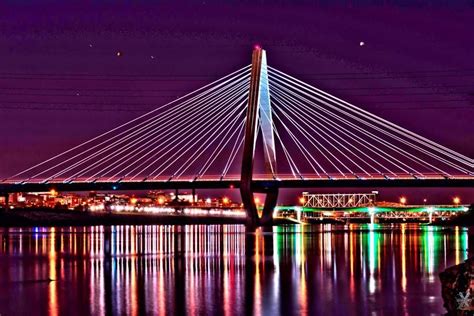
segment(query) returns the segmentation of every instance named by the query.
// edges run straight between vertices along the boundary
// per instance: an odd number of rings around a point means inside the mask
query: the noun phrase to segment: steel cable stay
[[[340,106],[337,110],[345,112],[341,108],[351,111],[365,119],[371,120],[379,124],[384,123],[388,128],[401,134],[407,137],[412,137],[412,139],[420,138],[417,140],[426,146],[434,145],[436,147],[447,155],[451,152],[451,153],[469,161],[473,160],[461,154],[423,137],[386,120],[351,104],[316,88],[286,74],[285,74],[275,69],[274,70],[279,73],[274,76],[284,80],[288,81],[292,84],[285,83],[292,87],[298,87],[303,89],[307,92],[313,93],[323,98],[327,101],[333,102]]]
[[[300,93],[303,90],[317,95],[321,98],[323,98],[328,101],[336,103],[339,107],[334,109],[344,112],[344,110],[351,111],[361,116],[367,121],[369,120],[378,124],[384,124],[384,126],[394,132],[396,132],[436,151],[452,158],[462,160],[466,163],[470,163],[472,165],[474,160],[468,157],[417,134],[393,123],[347,102],[314,87],[304,82],[282,72],[269,66],[269,77],[278,78],[284,81],[289,82],[288,85],[294,88],[299,88]]]
[[[217,113],[217,115],[206,121],[202,120],[207,124],[202,124],[201,128],[191,133],[184,134],[184,137],[180,138],[175,137],[172,141],[166,144],[161,148],[157,148],[158,152],[154,151],[152,155],[139,165],[133,169],[143,168],[140,171],[136,172],[132,175],[132,170],[128,174],[132,176],[131,180],[145,174],[147,179],[153,176],[153,172],[146,172],[147,169],[154,168],[155,171],[165,166],[166,171],[166,163],[169,163],[175,156],[180,157],[192,148],[190,145],[202,140],[204,136],[217,129],[218,123],[227,118],[238,109],[235,105],[245,96],[240,96],[240,97],[227,106],[224,110]],[[164,162],[156,167],[157,163],[162,159],[166,159]],[[207,129],[207,125],[212,126],[211,129]],[[167,166],[171,166],[174,161]]]
[[[164,170],[170,169],[183,155],[193,148],[193,145],[202,142],[199,148],[196,149],[188,159],[184,162],[179,165],[181,165],[173,174],[174,178],[180,177],[186,169],[190,167],[195,161],[217,138],[222,133],[223,127],[227,124],[233,125],[239,118],[245,110],[241,104],[237,107],[231,106],[232,111],[227,114],[223,119],[219,118],[213,121],[206,123],[213,125],[213,129],[208,129],[204,126],[203,130],[190,141],[181,145],[181,148],[185,149],[180,155],[176,156],[178,152],[173,153],[173,155],[169,158],[176,157],[169,165],[169,166],[164,167]],[[240,111],[238,115],[234,117],[233,116],[240,108]],[[204,130],[207,132],[203,134]],[[149,175],[152,176],[152,173]]]
[[[134,179],[138,177],[143,171],[150,167],[150,165],[149,165],[144,168],[141,167],[145,166],[145,165],[161,153],[172,145],[179,142],[180,139],[176,136],[172,141],[168,142],[162,147],[157,146],[156,148],[150,151],[145,160],[141,161],[141,163],[135,166],[124,175],[124,177],[129,177],[131,176],[133,180]],[[205,119],[200,118],[202,119],[197,120],[196,123],[203,123],[201,122]],[[136,172],[140,167],[142,170],[138,172]],[[177,145],[172,148],[172,149],[176,148]],[[162,157],[167,156],[162,154]],[[184,149],[185,146],[180,147]],[[208,122],[205,123],[209,123],[209,120]]]
[[[111,160],[127,149],[132,145],[130,144],[127,146],[122,146],[125,142],[131,139],[139,133],[132,133],[128,135],[123,139],[121,139],[101,149],[90,156],[85,158],[73,165],[61,171],[61,173],[64,173],[83,163],[88,160],[90,160],[108,151],[112,152],[112,154],[101,159],[88,166],[88,170],[92,169],[93,167],[105,162]],[[156,134],[162,130],[166,130],[168,127],[174,123],[172,119],[157,129],[151,129],[158,124],[154,124],[149,128],[148,128],[144,135],[140,136],[139,139],[149,136],[151,134]],[[192,119],[192,115],[194,115],[199,112],[205,110],[209,107],[209,104],[203,103],[187,112],[187,118]],[[81,171],[69,177],[68,181],[72,178],[76,178],[85,173]],[[121,146],[120,150],[114,152],[113,149],[116,146]],[[55,175],[55,177],[61,175]],[[87,179],[87,181],[91,179]]]
[[[173,164],[193,147],[187,147],[179,156],[177,151],[175,152],[168,157],[164,162],[148,174],[147,178],[157,179],[158,177],[162,175],[163,171],[167,170]],[[219,128],[226,124],[229,119],[232,115],[236,113],[239,108],[235,107],[231,112],[227,114],[225,119],[220,121],[220,123],[216,124],[213,128]],[[212,130],[208,129],[207,132],[204,128],[196,137],[200,136],[197,142],[202,140],[205,136],[212,137],[208,136]],[[155,161],[150,165],[154,165],[156,163],[156,159]],[[167,153],[162,156],[167,156]],[[172,178],[175,177],[173,173]],[[245,109],[241,110],[244,111]],[[210,134],[213,135],[214,133]]]
[[[317,115],[310,117],[315,120],[311,123],[316,123],[322,128],[340,138],[368,159],[372,161],[380,167],[386,170],[386,171],[395,175],[392,171],[368,154],[352,144],[352,143],[341,137],[332,129],[323,124],[331,119],[322,113],[318,113]],[[358,144],[362,146],[366,149],[376,154],[383,159],[387,159],[387,154],[383,155],[375,151],[367,145],[371,145],[364,140],[353,133],[343,128],[338,128],[337,131],[343,134],[348,137],[353,141]],[[295,107],[290,109],[284,102],[280,102],[284,108],[288,110],[288,111],[293,110],[297,111],[299,115],[297,117],[295,114],[294,118],[304,117],[304,113],[300,107]],[[290,96],[287,102],[291,104],[297,104],[303,108],[305,107],[305,105],[296,100],[292,100]],[[274,95],[274,100],[281,95],[280,94],[275,87],[273,97]],[[377,173],[381,174],[382,172],[374,166],[370,165]],[[298,128],[301,132],[305,128],[298,123]],[[310,127],[309,117],[307,122],[305,122],[301,119],[304,124]],[[285,112],[283,109],[279,109],[286,114],[287,117],[290,117],[289,112]],[[326,120],[323,122],[317,119],[320,118]],[[361,140],[366,142],[367,144],[363,144]],[[302,132],[303,136],[306,135]],[[380,151],[380,147],[375,147],[378,148]],[[286,98],[282,96],[280,97]]]
[[[196,127],[208,118],[208,116],[217,114],[228,109],[231,105],[224,107],[228,102],[224,102],[218,107],[213,106],[221,100],[219,99],[206,104],[203,111],[188,116],[173,125],[169,128],[164,128],[157,130],[152,130],[140,145],[119,159],[110,164],[105,169],[101,169],[98,171],[100,172],[90,177],[100,177],[105,176],[107,172],[110,172],[125,164],[129,165],[116,174],[110,177],[111,180],[130,167],[133,167],[128,163],[134,158],[143,153],[158,142],[162,141],[171,136],[173,136],[175,141],[184,134]],[[145,158],[150,156],[161,147],[157,146],[154,149],[148,152],[141,158]],[[245,86],[228,98],[232,99],[245,91]],[[122,152],[129,149],[136,144],[130,144],[119,151]],[[106,158],[112,158],[118,155],[120,153],[116,153],[111,157]],[[164,129],[164,133],[160,133],[162,129]],[[141,159],[140,159],[134,163],[138,163]],[[168,141],[167,145],[171,143]],[[125,177],[130,174],[126,174]]]
[[[244,78],[239,78],[242,79],[248,78],[249,74],[250,66],[246,66],[234,72],[223,77],[179,98],[157,108],[101,134],[92,138],[54,156],[19,172],[3,180],[4,181],[11,179],[17,179],[21,176],[40,167],[52,162],[57,159],[72,153],[77,150],[83,149],[88,145],[112,135],[115,131],[120,133],[112,137],[114,139],[124,135],[132,130],[138,129],[151,122],[158,117],[174,109],[189,103],[229,83],[234,81],[244,73]],[[88,152],[112,140],[108,138],[100,143],[84,150]],[[26,181],[43,174],[43,172],[32,177],[22,178]],[[64,164],[72,160],[71,157],[62,162]],[[48,168],[45,172],[52,170],[52,168]],[[124,130],[123,129],[128,127],[128,129]]]
[[[338,141],[324,131],[320,129],[315,126],[308,126],[320,139],[325,139],[328,144],[330,144],[333,148],[347,159],[354,165],[364,173],[370,175],[365,169],[358,164],[351,158],[342,151],[340,147],[347,150],[344,145],[343,145]],[[289,114],[288,114],[280,108],[281,113],[295,125],[301,132],[301,134],[304,138],[305,134],[299,124],[295,120],[290,118]],[[350,174],[355,174],[355,172],[339,159],[334,156],[334,157]],[[326,136],[327,137],[334,142],[330,142],[326,140]],[[324,148],[328,153],[332,152],[331,150]],[[285,125],[285,130],[289,128]],[[297,138],[293,136],[292,139]],[[290,130],[289,133],[293,134]],[[345,176],[345,173],[342,174]],[[320,135],[323,134],[324,136]]]
[[[350,134],[354,136],[354,140],[366,148],[378,155],[379,157],[388,161],[392,164],[396,166],[400,169],[407,173],[410,172],[393,162],[388,160],[389,157],[391,157],[388,153],[382,150],[380,146],[375,146],[367,141],[351,132],[349,129],[342,128],[338,128],[337,131],[346,134]],[[310,108],[305,108],[304,104],[288,96],[289,100],[288,102],[291,103],[296,104],[302,107],[307,111],[315,113],[314,118],[320,115],[325,119],[325,123],[335,118],[340,120],[340,117],[331,117],[331,118],[324,116],[324,114],[318,112],[314,112],[314,110]],[[389,172],[395,175],[394,171],[391,171],[385,166],[378,162],[377,162],[380,166],[385,168]],[[366,145],[373,146],[377,150],[381,152],[380,154]],[[299,110],[300,115],[304,114],[296,107],[293,108],[297,111]],[[336,133],[333,129],[326,127],[327,130]],[[312,126],[306,122],[303,122],[309,127],[307,128],[312,128]],[[324,126],[324,122],[321,122],[320,126]],[[403,163],[395,158],[393,159],[398,162]],[[276,96],[280,94],[279,92],[275,92]],[[305,129],[300,127],[300,131],[303,131]],[[284,106],[289,110],[291,109],[287,106]],[[365,142],[367,145],[363,144],[361,141]],[[404,166],[410,168],[407,164]],[[414,172],[418,172],[416,170],[412,169]],[[364,134],[371,135],[366,133]],[[377,160],[373,160],[374,162]]]
[[[291,170],[292,174],[295,178],[299,178],[303,179],[303,178],[299,170],[290,154],[285,145],[281,137],[275,122],[272,122],[275,134],[277,140],[279,140],[283,151]]]
[[[404,144],[420,152],[444,163],[445,164],[450,166],[464,173],[469,173],[469,170],[459,165],[460,164],[471,166],[470,164],[452,155],[447,155],[452,159],[456,161],[456,163],[438,155],[407,140],[401,137],[388,132],[380,126],[377,126],[347,112],[337,109],[332,105],[321,99],[313,96],[312,99],[316,101],[317,103],[322,104],[331,109],[342,113],[350,118],[355,120],[359,122]],[[291,94],[295,98],[301,100],[306,101],[306,104],[313,104],[313,102],[308,102],[309,97],[305,91],[301,91],[295,92],[289,89],[295,88],[288,84],[285,86],[282,85],[282,81],[277,78],[273,78],[271,77],[272,85],[280,87],[280,90],[284,89],[287,94]],[[430,145],[426,146],[431,149],[434,148]],[[413,138],[409,137],[410,141]]]
[[[390,134],[383,130],[383,128],[369,124],[375,130],[395,139],[395,140],[400,142],[413,148],[418,151],[431,157],[462,172],[467,173],[468,171],[464,168],[450,161],[422,148],[411,143],[395,135]],[[422,162],[427,165],[430,165],[431,168],[435,169],[439,172],[444,173],[443,171],[414,155],[406,151],[403,151],[408,155],[417,160]],[[296,98],[305,98],[301,95],[293,94]],[[355,117],[350,114],[348,115],[352,118]],[[355,120],[359,120],[357,117]],[[314,103],[309,102],[313,105]],[[320,101],[323,103],[325,101]]]
[[[317,104],[313,103],[314,109],[297,100],[292,97],[287,95],[291,103],[295,103],[301,106],[310,113],[314,114],[314,118],[320,116],[324,117],[326,121],[334,121],[334,119],[338,120],[364,135],[369,136],[373,141],[374,139],[384,146],[385,146],[384,140],[378,137],[374,134],[360,128],[360,127],[336,114],[333,113],[322,107]],[[386,160],[390,155],[386,152],[381,149],[381,146],[375,146],[354,133],[350,132],[350,130],[345,128],[341,128],[340,131],[346,132],[362,142],[360,144],[364,143],[370,147],[363,146],[367,148],[372,147],[375,149],[374,152],[380,157]],[[416,171],[409,166],[405,164],[397,159],[394,159],[398,162],[402,164],[409,169],[411,169],[416,172]],[[408,174],[409,172],[398,165],[392,162],[390,162]],[[331,118],[324,116],[323,113],[328,114]],[[317,108],[320,112],[316,112],[314,108]],[[375,150],[382,152],[378,154]],[[286,92],[281,92],[284,94]]]
[[[335,168],[338,173],[344,176],[344,172],[334,163],[333,159],[331,159],[324,153],[322,149],[326,152],[336,160],[340,162],[340,160],[336,158],[332,152],[328,150],[325,146],[323,146],[321,142],[311,135],[308,135],[307,139],[312,146],[317,149],[322,156]],[[298,130],[304,134],[305,134],[302,130]],[[324,173],[328,174],[325,170]],[[289,129],[287,130],[291,133]],[[341,164],[344,166],[343,162]],[[285,124],[282,125],[285,126]],[[324,168],[321,169],[324,170]]]
[[[101,163],[105,160],[110,160],[123,151],[129,148],[122,145],[126,143],[125,142],[131,139],[135,136],[145,131],[141,130],[135,132],[128,135],[124,138],[118,140],[113,143],[108,145],[89,156],[84,158],[72,165],[67,168],[62,170],[59,174],[55,174],[52,178],[56,177],[67,172],[67,171],[71,170],[87,161],[92,159],[96,157],[109,151],[113,154],[112,155],[106,156],[98,161],[95,161],[92,166],[91,164],[89,169]],[[150,130],[153,131],[151,128],[158,124],[155,122],[152,126],[147,128],[145,134],[146,135],[150,134]],[[72,178],[78,177],[83,172],[79,171],[79,174],[75,174],[69,177],[66,181],[68,181]],[[160,127],[159,130],[164,129],[172,122],[170,121]],[[121,146],[120,150],[114,154],[113,149],[116,146]],[[192,110],[201,109],[202,107],[198,107]],[[140,138],[144,137],[143,134]],[[157,132],[155,129],[155,133]]]
[[[232,128],[227,129],[227,133],[222,137],[220,143],[215,147],[214,151],[210,154],[208,159],[203,166],[199,171],[195,179],[201,177],[206,174],[207,171],[220,155],[234,137],[236,138],[236,141],[238,141],[238,137],[235,137],[235,135],[239,136],[245,125],[245,117],[243,117],[239,125],[240,127],[232,129]],[[231,151],[228,158],[230,159],[233,151]],[[226,136],[233,130],[232,134],[228,137]],[[228,127],[236,127],[232,125]]]
[[[230,154],[221,174],[221,179],[222,179],[226,176],[232,165],[234,161],[237,154],[242,147],[244,142],[244,132],[245,124],[244,124],[238,134],[235,141]],[[239,135],[242,134],[242,136]]]
[[[172,141],[168,142],[165,146],[156,148],[149,157],[140,164],[136,166],[128,172],[126,176],[132,176],[132,180],[140,176],[140,175],[144,175],[146,170],[153,167],[157,162],[164,158],[169,158],[168,155],[172,152],[172,156],[177,155],[188,147],[186,144],[191,144],[202,139],[202,135],[206,129],[202,129],[197,132],[193,133],[188,133],[182,138],[175,137]],[[217,116],[211,120],[207,120],[205,123],[211,125],[217,123],[229,110],[233,108],[233,104],[231,104],[223,111],[219,112]],[[147,178],[153,175],[147,174],[146,177]],[[198,120],[197,123],[200,123],[204,120]],[[137,172],[135,171],[139,168],[143,168]],[[163,153],[164,150],[168,150],[167,151]],[[134,174],[131,173],[135,172]]]
[[[320,132],[326,135],[331,133],[335,137],[339,138],[343,142],[349,146],[360,152],[361,154],[366,155],[367,159],[368,158],[372,160],[374,159],[372,158],[361,151],[356,147],[344,138],[342,137],[331,129],[323,125],[324,124],[318,125],[314,124],[312,125],[305,122],[301,119],[301,123],[297,122],[298,120],[298,116],[291,116],[288,112],[283,109],[289,110],[287,106],[283,105],[282,104],[282,108],[277,107],[285,117],[289,120],[291,120],[294,125],[297,126],[299,131],[301,131],[301,136],[305,137],[304,131],[304,127],[300,124],[303,123],[311,129],[315,128],[320,130]],[[377,173],[382,173],[375,166],[364,160],[353,152],[349,150],[346,146],[341,144],[342,143],[336,142],[342,145],[345,150],[347,151],[359,160]],[[361,167],[360,168],[361,171],[370,176],[370,173],[366,171]]]
[[[365,132],[364,134],[368,135],[373,139],[380,141],[380,143],[389,148],[390,148],[396,152],[401,152],[405,153],[408,158],[414,162],[423,166],[429,166],[433,171],[437,171],[442,173],[443,174],[447,173],[445,171],[440,169],[433,165],[428,163],[420,158],[394,145],[379,137],[372,133],[366,131],[366,130],[362,130]],[[420,176],[423,176],[423,174],[412,167],[405,164],[409,169],[411,169]],[[318,115],[317,113],[314,115]]]
[[[202,156],[203,156],[215,141],[220,139],[219,143],[215,146],[213,152],[209,154],[208,158],[197,174],[193,175],[195,181],[200,177],[205,174],[205,173],[220,154],[224,148],[239,129],[239,126],[242,126],[245,122],[245,117],[242,118],[242,116],[245,112],[245,107],[238,116],[226,127],[221,128],[221,131],[213,138],[208,138],[212,140],[208,142],[204,149],[202,148],[206,142],[201,145],[201,147],[196,150],[196,155],[191,161],[190,157],[180,168],[177,172],[175,172],[177,178],[181,177],[184,173],[187,170]],[[239,125],[239,121],[241,122]]]
[[[148,157],[139,164],[125,174],[125,177],[131,176],[133,175],[132,179],[137,177],[145,170],[151,166],[149,165],[139,171],[134,175],[133,174],[135,171],[151,161],[160,153],[165,149],[176,143],[182,143],[179,142],[181,134],[191,130],[193,126],[198,126],[198,124],[203,124],[205,127],[206,120],[211,121],[215,119],[211,116],[211,120],[203,114],[202,116],[197,118],[192,118],[193,123],[186,126],[186,129],[181,130],[178,134],[174,134],[176,130],[172,130],[166,133],[164,137],[173,136],[173,139],[165,144],[164,147],[156,147],[150,151]],[[217,107],[213,109],[212,106],[216,104],[216,100],[209,103],[209,105],[211,108],[211,113],[216,116],[220,115],[220,114],[229,109],[237,103],[245,94],[245,89],[241,89],[238,94],[236,99],[233,95],[230,104],[227,103],[230,101],[222,102],[222,105],[228,104],[228,105],[220,111],[216,112]],[[174,148],[177,146],[173,146],[173,150]],[[167,154],[161,155],[163,156]],[[155,163],[156,161],[152,162]]]
[[[321,173],[327,173],[324,169],[305,147],[301,142],[291,131],[280,117],[277,112],[276,110],[279,109],[276,105],[275,103],[276,103],[278,99],[274,96],[273,96],[272,100],[274,107],[272,107],[273,114],[275,118],[276,118],[280,125],[284,127],[287,133],[292,139],[295,143],[297,147],[308,162],[309,164],[317,175],[320,176],[320,172],[317,169],[313,164],[313,163],[317,164],[320,169],[321,169]]]

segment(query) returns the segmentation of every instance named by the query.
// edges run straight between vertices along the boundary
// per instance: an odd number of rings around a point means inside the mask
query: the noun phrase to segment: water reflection
[[[339,314],[352,315],[386,311],[401,314],[443,312],[437,273],[447,266],[462,262],[468,255],[469,231],[462,228],[445,229],[438,227],[410,225],[352,225],[283,226],[246,233],[245,227],[236,225],[194,226],[121,226],[104,227],[14,228],[0,230],[0,314],[37,313],[55,315],[66,314],[127,314],[138,315],[152,312],[162,314],[262,314],[275,315],[288,313],[301,314]]]

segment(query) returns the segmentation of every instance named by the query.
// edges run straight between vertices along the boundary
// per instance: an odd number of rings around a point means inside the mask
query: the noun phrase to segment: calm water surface
[[[461,228],[440,228],[405,224],[401,225],[294,226],[276,227],[247,234],[245,227],[236,225],[194,226],[135,226],[44,228],[0,228],[0,312],[2,316],[24,314],[34,315],[143,314],[217,314],[221,315],[242,314],[381,315],[438,315],[444,312],[438,273],[448,266],[462,262],[468,256],[469,230]]]

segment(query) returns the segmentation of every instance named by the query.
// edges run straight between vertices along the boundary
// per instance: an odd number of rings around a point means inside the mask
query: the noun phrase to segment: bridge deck
[[[118,179],[114,181],[104,181],[100,180],[89,182],[82,181],[64,182],[59,179],[52,181],[44,182],[38,181],[34,182],[28,181],[5,181],[0,183],[0,193],[29,192],[44,192],[53,189],[60,191],[103,191],[126,190],[189,189],[217,189],[240,188],[240,179],[228,177],[224,179],[176,179],[129,181],[126,179]],[[280,177],[276,179],[264,178],[255,178],[252,183],[256,191],[263,190],[270,188],[302,188],[367,187],[371,188],[386,187],[474,187],[474,176],[454,176],[449,178],[438,176],[419,178],[406,176],[394,178],[384,177],[360,178],[354,176],[352,177],[312,178],[284,178]]]

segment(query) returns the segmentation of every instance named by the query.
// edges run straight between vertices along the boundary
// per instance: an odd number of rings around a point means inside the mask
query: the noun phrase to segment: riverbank
[[[89,212],[43,208],[35,209],[17,209],[5,211],[0,211],[0,227],[39,226],[84,226],[107,225],[138,225],[161,224],[171,225],[192,224],[245,224],[245,219],[241,217],[219,216],[194,217],[181,214],[165,214],[138,213],[126,212],[115,213],[95,212]]]
[[[245,218],[219,215],[205,216],[195,216],[183,214],[160,214],[128,212],[114,212],[110,213],[102,212],[90,212],[45,208],[25,208],[27,209],[0,210],[0,227],[43,226],[84,226],[107,225],[147,225],[152,224],[175,225],[202,224],[245,224]],[[435,221],[430,225],[453,226],[474,226],[474,212],[467,212],[448,220],[440,221]],[[359,219],[355,218],[347,221],[330,219],[325,219],[321,220],[318,218],[311,220],[306,220],[306,224],[338,224],[361,223],[368,223],[369,219]],[[378,219],[377,223],[427,223],[426,221],[406,220],[398,219]],[[295,224],[296,220],[279,218],[274,220],[274,225]]]

